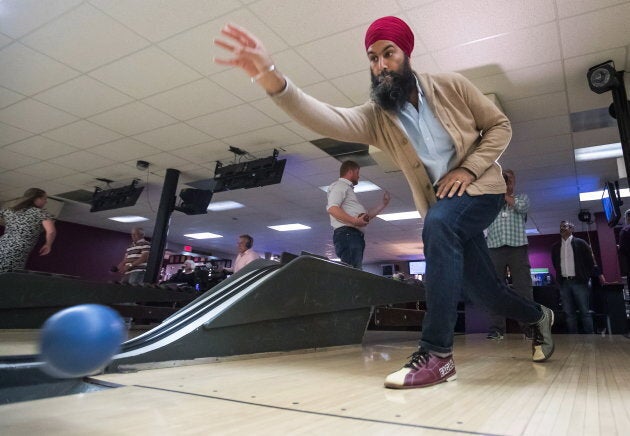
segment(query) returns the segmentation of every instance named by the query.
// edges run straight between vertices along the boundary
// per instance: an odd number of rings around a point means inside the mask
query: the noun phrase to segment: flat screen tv
[[[418,260],[420,261],[409,261],[409,273],[412,275],[416,275],[425,274],[426,272],[426,261],[422,260]]]
[[[607,221],[609,227],[615,227],[621,218],[621,214],[620,207],[623,203],[620,199],[618,182],[606,182],[604,188],[602,196],[602,202],[604,211]]]

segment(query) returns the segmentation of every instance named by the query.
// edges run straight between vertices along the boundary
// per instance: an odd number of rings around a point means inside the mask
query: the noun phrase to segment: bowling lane
[[[358,420],[340,416],[306,413],[289,408],[267,407],[251,402],[227,401],[214,397],[129,386],[90,394],[70,396],[24,403],[16,403],[0,407],[0,432],[5,436],[37,434],[56,435],[130,435],[147,434],[151,435],[168,434],[172,435],[203,434],[239,435],[248,434],[264,435],[301,434],[378,434],[417,435],[421,428],[371,420]],[[432,431],[421,434],[444,435],[452,432]]]

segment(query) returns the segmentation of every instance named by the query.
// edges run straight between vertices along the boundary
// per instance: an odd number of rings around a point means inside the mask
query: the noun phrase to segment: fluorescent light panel
[[[201,233],[184,234],[185,237],[187,237],[195,239],[205,239],[222,238],[223,236],[216,234],[208,232],[199,232]]]
[[[586,201],[599,200],[602,198],[603,194],[603,190],[597,190],[599,191],[595,191],[580,193],[580,201]],[[622,188],[624,189],[620,189],[620,196],[623,197],[630,197],[630,189],[626,188]]]
[[[623,156],[622,148],[620,143],[611,143],[613,144],[608,144],[596,146],[580,148],[574,151],[576,161],[588,161],[619,157]]]
[[[538,229],[534,229],[536,228],[532,229],[527,229],[525,230],[526,234],[531,235],[539,234],[539,233]]]
[[[279,231],[290,231],[301,230],[310,229],[311,227],[303,225],[298,223],[293,223],[295,224],[291,224],[272,226],[268,226],[268,228]]]
[[[245,207],[243,204],[233,201],[219,201],[221,202],[216,202],[208,204],[207,210],[212,211],[221,211],[240,208]]]
[[[412,219],[420,219],[421,217],[418,211],[411,211],[407,212],[401,212],[397,213],[381,214],[377,215],[377,217],[386,221],[392,221]]]
[[[147,221],[150,219],[144,217],[138,216],[119,216],[117,217],[111,217],[108,219],[115,221],[125,223],[129,223]]]
[[[378,190],[382,189],[377,185],[371,182],[367,181],[359,181],[357,185],[353,188],[355,193],[372,191]],[[318,188],[325,192],[328,192],[329,185],[325,186],[321,186]]]

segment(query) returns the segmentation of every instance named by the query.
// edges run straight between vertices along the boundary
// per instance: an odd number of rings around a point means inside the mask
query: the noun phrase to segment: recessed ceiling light
[[[108,219],[115,221],[125,223],[148,221],[149,219],[144,217],[138,216],[119,216],[117,217],[111,217]]]
[[[580,201],[602,200],[603,190],[599,190],[595,191],[580,193]],[[620,196],[623,197],[630,197],[630,189],[625,188],[619,190]]]
[[[378,190],[382,189],[377,185],[371,182],[367,181],[359,181],[357,185],[353,188],[355,193],[372,191]],[[325,186],[321,186],[318,188],[325,192],[328,192],[329,185]]]
[[[421,217],[418,211],[411,211],[407,212],[400,212],[398,213],[380,214],[376,217],[387,221],[405,220],[410,219],[420,219]]]
[[[220,238],[224,236],[208,232],[202,232],[200,233],[184,234],[185,237],[187,237],[195,239],[205,239]]]
[[[208,204],[207,210],[212,211],[220,211],[240,208],[245,207],[243,204],[233,201],[219,201],[221,202],[216,202]]]
[[[621,143],[611,143],[613,144],[608,144],[596,146],[580,148],[574,150],[575,160],[578,161],[588,161],[619,157],[623,156],[621,145]]]
[[[268,226],[268,228],[279,231],[288,231],[303,230],[312,228],[298,223],[294,223],[296,224],[291,224],[272,226]]]

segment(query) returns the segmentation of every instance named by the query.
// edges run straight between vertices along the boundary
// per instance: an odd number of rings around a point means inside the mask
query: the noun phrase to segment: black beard
[[[376,76],[371,72],[371,97],[379,106],[388,111],[398,111],[403,108],[409,97],[412,90],[416,88],[416,80],[410,65],[409,58],[405,57],[402,73],[398,73],[386,70],[383,70],[380,75]]]

